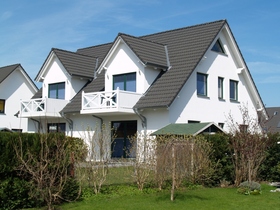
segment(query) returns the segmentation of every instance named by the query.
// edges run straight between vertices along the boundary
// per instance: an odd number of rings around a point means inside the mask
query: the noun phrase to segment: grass
[[[121,167],[119,168],[110,168],[110,170],[105,184],[107,185],[102,188],[103,193],[96,195],[89,193],[87,197],[81,201],[74,202],[61,205],[58,209],[65,210],[89,210],[93,209],[112,210],[124,210],[128,209],[139,210],[150,210],[163,209],[174,210],[178,209],[213,210],[234,210],[238,209],[245,210],[249,209],[260,210],[268,209],[275,210],[280,208],[280,193],[275,192],[275,194],[269,191],[276,188],[263,183],[262,188],[262,195],[246,195],[238,194],[236,188],[203,188],[203,187],[192,189],[181,189],[176,191],[175,196],[175,201],[170,201],[170,191],[168,190],[158,191],[154,189],[147,188],[142,192],[139,191],[136,186],[132,184],[133,180],[133,167]]]
[[[75,210],[81,209],[86,210],[93,209],[104,209],[102,210],[111,209],[118,210],[125,209],[144,210],[167,209],[184,209],[227,210],[233,210],[240,209],[244,210],[251,209],[257,210],[270,209],[270,210],[279,209],[280,203],[280,194],[270,192],[270,190],[276,188],[266,185],[262,185],[262,195],[246,195],[238,194],[235,188],[206,188],[178,190],[175,197],[175,201],[171,202],[170,199],[170,195],[169,191],[158,192],[154,191],[152,192],[138,192],[138,190],[131,187],[127,187],[127,192],[108,194],[95,195],[82,201],[61,205],[62,210],[66,209]],[[126,190],[124,186],[124,190]]]

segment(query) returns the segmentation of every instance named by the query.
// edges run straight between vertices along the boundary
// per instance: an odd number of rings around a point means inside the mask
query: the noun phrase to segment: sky
[[[227,20],[259,92],[265,107],[280,107],[280,1],[276,0],[265,1],[261,0],[147,0],[47,0],[0,0],[0,67],[20,63],[33,81],[52,48],[57,48],[75,52],[77,49],[112,42],[120,32],[135,36],[139,36],[223,19]],[[34,82],[38,87],[42,84]]]

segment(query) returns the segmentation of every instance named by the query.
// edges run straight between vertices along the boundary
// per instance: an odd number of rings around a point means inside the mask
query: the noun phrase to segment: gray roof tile
[[[53,53],[54,52],[70,75],[75,76],[81,76],[91,78],[95,77],[94,76],[94,70],[96,66],[96,58],[91,56],[76,53],[59,49],[52,49]]]
[[[3,67],[0,67],[0,83],[2,83],[15,69],[19,66],[21,65],[19,64],[16,64],[7,66]]]
[[[167,58],[165,50],[164,45],[155,42],[124,34],[119,34],[119,35],[124,41],[144,64],[160,66],[167,68],[168,67],[167,62]]]

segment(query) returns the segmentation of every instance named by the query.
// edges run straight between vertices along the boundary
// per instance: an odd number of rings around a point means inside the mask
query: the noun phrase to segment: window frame
[[[226,54],[226,52],[220,39],[217,39],[215,43],[212,47],[211,50],[218,53],[225,54]]]
[[[113,88],[111,89],[116,90],[117,88],[116,86],[115,88],[116,81],[116,77],[124,77],[122,81],[121,81],[123,84],[123,90],[121,87],[120,90],[121,90],[133,92],[136,92],[137,88],[137,77],[136,72],[132,72],[132,73],[119,74],[113,75],[113,82],[112,80],[113,84],[112,86]],[[131,80],[131,81],[135,81],[135,87],[133,87],[133,90],[127,90],[128,86],[128,76],[131,76],[129,75],[133,75],[135,76],[135,80]]]
[[[65,87],[65,82],[60,82],[58,83],[54,83],[48,84],[48,98],[51,98],[56,99],[60,99],[64,100],[65,98],[65,94],[66,90]],[[62,98],[59,97],[59,90],[63,90],[61,89],[59,89],[59,85],[62,85],[60,84],[64,84],[64,94]],[[50,87],[52,86],[56,86],[55,89],[56,93],[55,96],[56,94],[55,98],[54,97],[50,97],[51,93],[50,95],[51,88]]]
[[[0,114],[5,114],[5,108],[6,100],[4,99],[0,99],[0,102],[3,102],[3,110],[0,109]]]
[[[230,78],[229,85],[229,97],[231,101],[238,101],[238,81],[234,80],[231,80]],[[235,91],[233,92],[234,96],[233,98],[232,96],[232,91]],[[233,84],[234,86],[231,85]],[[232,89],[233,88],[235,89]]]
[[[203,73],[197,72],[197,80],[196,78],[197,86],[197,94],[198,96],[202,96],[207,97],[208,95],[208,75]],[[202,82],[203,84],[203,88],[202,86],[203,92],[202,94],[199,90],[200,89],[201,89],[199,86],[200,83],[198,82]],[[199,81],[199,76],[203,76],[204,80],[203,78],[203,81]]]
[[[48,123],[47,125],[47,129],[48,133],[65,133],[66,131],[66,123]],[[55,130],[51,130],[50,127],[52,126],[56,126],[56,129]],[[63,125],[64,126],[64,130],[61,130],[61,126]]]
[[[222,77],[218,77],[218,98],[220,99],[224,99],[224,78]]]

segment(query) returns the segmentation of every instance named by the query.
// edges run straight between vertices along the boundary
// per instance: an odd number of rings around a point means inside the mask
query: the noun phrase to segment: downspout
[[[33,118],[31,118],[31,120],[38,123],[38,131],[36,132],[40,133],[41,126],[41,122]]]
[[[60,112],[61,116],[68,122],[71,135],[69,136],[73,137],[73,120],[72,120],[69,118],[65,116],[64,112]]]
[[[147,154],[146,148],[147,132],[147,121],[146,117],[139,113],[138,109],[137,108],[133,108],[133,109],[136,114],[140,118],[142,123],[142,127],[144,128],[144,163],[146,160],[146,152]],[[137,155],[137,152],[136,153]]]
[[[92,117],[94,117],[100,120],[100,128],[102,132],[103,119],[102,118],[95,115],[92,115]]]

